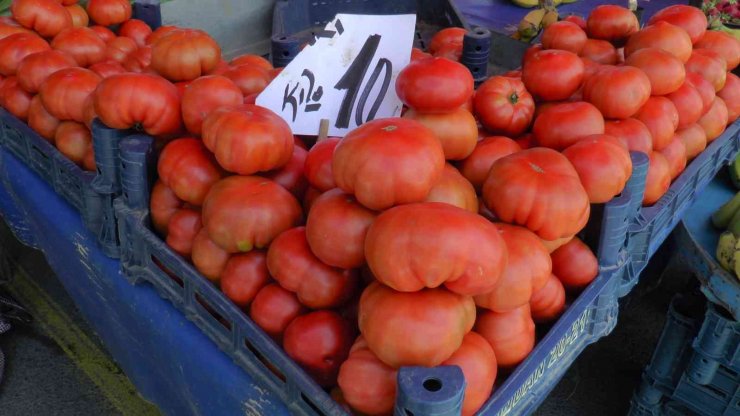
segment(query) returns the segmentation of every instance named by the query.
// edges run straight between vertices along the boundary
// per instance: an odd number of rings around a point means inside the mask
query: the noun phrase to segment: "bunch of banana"
[[[740,191],[732,199],[721,206],[719,210],[712,215],[712,222],[716,228],[727,230],[720,235],[717,247],[716,256],[721,266],[726,270],[734,274],[740,279]],[[740,182],[738,178],[740,175],[740,154],[730,166],[730,175],[733,182],[737,189],[740,189]]]
[[[540,0],[511,0],[512,3],[520,7],[527,8],[532,8],[540,6],[541,2]],[[552,0],[551,2],[553,7],[557,7],[561,4],[568,4],[576,2],[578,0]]]
[[[531,42],[539,33],[542,29],[557,21],[559,17],[556,9],[552,8],[538,8],[527,13],[523,19],[519,23],[517,31],[512,36],[513,38],[527,42]]]

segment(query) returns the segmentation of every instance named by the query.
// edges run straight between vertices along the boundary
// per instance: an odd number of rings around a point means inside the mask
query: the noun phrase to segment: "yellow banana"
[[[535,9],[537,10],[530,11],[520,22],[518,26],[518,32],[521,40],[528,42],[532,40],[540,31],[543,19],[546,13],[545,9]]]
[[[537,7],[539,4],[538,0],[512,0],[512,3],[520,7],[526,8],[530,8]]]
[[[547,28],[549,25],[558,21],[559,17],[557,10],[552,9],[554,10],[548,10],[543,18],[541,23],[543,28]]]

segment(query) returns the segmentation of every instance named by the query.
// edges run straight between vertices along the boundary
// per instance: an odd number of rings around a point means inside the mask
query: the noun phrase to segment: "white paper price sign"
[[[316,37],[314,44],[306,46],[257,98],[256,103],[274,111],[288,123],[295,134],[317,135],[321,119],[329,119],[329,135],[342,137],[358,126],[370,120],[398,116],[403,105],[394,91],[397,74],[409,63],[415,28],[416,15],[361,15],[339,14]]]

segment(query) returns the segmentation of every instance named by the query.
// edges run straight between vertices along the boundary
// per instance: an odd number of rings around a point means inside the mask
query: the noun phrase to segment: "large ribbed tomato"
[[[166,78],[172,81],[186,81],[193,80],[208,73],[216,67],[221,59],[221,49],[214,39],[202,30],[189,29],[171,31],[152,44],[152,55],[151,68]]]
[[[160,181],[157,181],[152,188],[150,200],[150,209],[152,224],[157,232],[162,236],[166,236],[170,219],[174,213],[184,206],[184,202],[179,199],[172,191]]]
[[[332,171],[332,158],[334,151],[340,140],[339,138],[327,138],[316,143],[309,151],[305,162],[304,173],[311,186],[322,192],[324,192],[336,187]]]
[[[84,104],[87,98],[96,90],[102,79],[92,71],[81,68],[73,67],[60,70],[52,74],[40,85],[39,92],[43,103],[48,112],[60,120],[70,120],[82,123],[85,121]]]
[[[223,272],[230,257],[230,255],[213,242],[208,235],[207,231],[204,227],[198,234],[193,241],[191,256],[191,260],[198,271],[211,281],[219,281]],[[264,256],[264,253],[258,252],[260,255]],[[154,201],[154,195],[151,200]]]
[[[42,103],[39,95],[35,95],[31,101],[28,111],[28,125],[44,138],[53,143],[56,131],[60,121],[47,112]]]
[[[552,273],[562,282],[564,286],[570,290],[576,290],[585,288],[591,282],[595,279],[598,274],[599,268],[598,261],[589,247],[576,237],[569,242],[557,249],[551,254],[552,262]]]
[[[684,82],[676,91],[666,96],[675,106],[679,116],[678,129],[684,128],[692,124],[696,123],[703,113],[703,103],[701,95],[696,88],[693,87],[690,82]]]
[[[682,28],[689,34],[692,43],[698,42],[705,34],[708,25],[707,18],[699,8],[683,4],[679,4],[664,8],[652,16],[647,24],[653,24],[659,21],[664,21]]]
[[[638,151],[649,155],[652,151],[652,137],[650,131],[643,122],[633,118],[618,120],[610,120],[606,121],[605,126],[604,133],[621,139],[627,146],[630,151]]]
[[[97,24],[103,26],[109,26],[122,23],[130,19],[132,15],[132,8],[129,0],[89,0],[87,4],[87,11],[90,18]]]
[[[31,93],[37,93],[41,84],[45,81],[48,76],[61,69],[68,68],[76,66],[76,62],[67,54],[63,52],[51,50],[39,52],[27,56],[19,63],[17,75],[20,85],[27,91]]]
[[[360,335],[355,342],[350,351],[348,358],[340,367],[338,378],[338,384],[344,398],[353,409],[367,415],[376,415],[391,414],[395,403],[397,383],[397,370],[382,362],[369,348],[364,338]]]
[[[259,291],[250,306],[250,316],[258,326],[279,343],[286,328],[297,317],[307,312],[306,308],[301,305],[294,293],[287,290],[276,284],[268,284]]]
[[[641,69],[647,76],[650,81],[651,87],[651,95],[665,95],[674,92],[684,83],[686,70],[682,62],[672,54],[664,50],[655,48],[645,48],[636,51],[627,57],[625,64],[631,66]]]
[[[685,128],[676,131],[676,136],[680,137],[686,149],[686,156],[689,161],[699,155],[706,147],[707,143],[705,130],[698,124],[694,123]]]
[[[511,368],[522,362],[529,354],[535,345],[535,325],[532,319],[529,304],[505,312],[500,313],[489,311],[483,312],[478,316],[474,330],[485,338],[493,347],[499,368]]]
[[[417,121],[399,118],[388,118],[368,122],[349,133],[336,147],[332,162],[332,172],[337,186],[346,192],[354,194],[360,203],[372,209],[381,210],[399,204],[423,201],[431,189],[441,176],[445,159],[442,147],[433,132]]]
[[[740,115],[740,77],[732,73],[728,73],[725,85],[717,94],[726,104],[728,111],[728,124],[734,122]]]
[[[522,80],[526,88],[533,96],[546,101],[553,101],[564,100],[568,98],[579,89],[584,78],[584,63],[575,53],[559,50],[543,50],[533,54],[524,64],[522,74]]]
[[[719,97],[716,96],[709,110],[696,122],[704,129],[708,144],[720,136],[724,131],[728,121],[729,116],[727,107],[724,101]]]
[[[695,72],[699,74],[704,78],[711,83],[716,93],[723,88],[726,81],[726,61],[724,57],[715,51],[708,49],[695,49],[692,53],[690,58],[686,63],[686,71]]]
[[[107,43],[108,42],[115,38],[116,38],[116,34],[108,28],[104,26],[96,25],[91,27],[90,27],[97,35]]]
[[[640,49],[649,48],[656,48],[664,50],[670,53],[684,63],[689,59],[692,49],[692,44],[691,39],[686,31],[679,27],[663,21],[658,21],[651,25],[644,28],[630,37],[624,49],[625,57],[629,58],[630,55]]]
[[[204,146],[200,140],[192,138],[181,138],[169,142],[161,152],[158,162],[158,174],[161,181],[174,192],[178,198],[193,205],[201,206],[210,188],[221,179],[222,174],[212,156]]]
[[[86,11],[83,7],[78,4],[72,4],[65,7],[72,19],[73,27],[87,27],[89,23],[89,17]]]
[[[138,47],[142,47],[146,45],[146,39],[152,34],[152,30],[148,24],[141,20],[137,19],[130,19],[121,25],[118,32],[119,36],[129,38],[135,41]]]
[[[460,108],[446,113],[422,113],[410,108],[402,117],[405,118],[415,120],[419,122],[435,133],[435,135],[441,144],[445,155],[445,158],[449,160],[458,160],[463,159],[469,155],[475,147],[478,139],[478,126],[475,118],[466,108]]]
[[[204,223],[212,240],[229,253],[244,252],[267,247],[274,238],[284,231],[298,224],[301,218],[301,208],[296,199],[284,188],[268,179],[254,176],[233,176],[221,180],[212,187],[203,205],[203,215]]]
[[[226,170],[243,175],[249,175],[257,172],[268,171],[282,167],[291,159],[293,153],[294,139],[289,126],[283,119],[269,109],[250,104],[238,105],[240,106],[226,107],[211,112],[204,120],[202,124],[202,131],[203,141],[207,148],[213,152],[220,165]]]
[[[601,68],[584,83],[583,94],[584,100],[592,103],[602,113],[605,118],[612,118],[621,119],[633,116],[647,101],[651,93],[650,78],[641,70],[632,66],[614,67],[605,67]]]
[[[191,255],[194,240],[202,228],[201,213],[195,209],[183,208],[173,214],[168,225],[168,233],[165,241],[174,251],[189,260]]]
[[[532,148],[504,157],[494,163],[483,187],[483,198],[487,206],[501,221],[523,225],[545,240],[552,240],[573,235],[582,229],[588,221],[590,210],[588,195],[582,185],[576,171],[566,157],[554,150],[543,148]]]
[[[604,118],[597,108],[590,103],[578,101],[555,104],[542,111],[535,120],[533,130],[536,142],[541,146],[557,149],[563,149],[573,144],[583,137],[591,135],[604,133]]]
[[[451,357],[443,362],[443,366],[458,365],[462,371],[466,382],[461,414],[463,416],[471,416],[476,413],[491,395],[498,370],[494,350],[485,338],[474,332],[469,332],[463,339],[462,345],[453,353]]]
[[[579,55],[583,58],[586,58],[597,63],[607,65],[615,65],[618,61],[618,55],[616,50],[610,42],[604,40],[594,39],[588,39],[584,45]]]
[[[620,42],[626,39],[640,29],[639,21],[633,12],[626,8],[615,5],[601,5],[594,8],[591,12],[587,20],[587,29],[589,37],[599,39],[615,42]]]
[[[231,257],[226,264],[221,275],[220,286],[223,293],[235,304],[244,309],[254,298],[261,288],[269,284],[270,278],[266,263],[266,257],[265,252],[255,250],[248,253],[236,255]]]
[[[305,165],[305,161],[307,157],[307,150],[300,146],[298,141],[296,141],[291,158],[288,163],[278,169],[262,174],[262,176],[266,177],[281,185],[299,199],[302,199],[308,186],[308,182],[303,174]]]
[[[461,345],[464,337],[472,328],[475,321],[476,311],[472,298],[450,292],[444,289],[426,289],[416,292],[398,292],[374,281],[364,291],[360,299],[358,320],[360,330],[367,342],[370,350],[377,355],[380,360],[394,368],[413,365],[430,367],[439,365],[453,354]]]
[[[605,203],[621,193],[632,173],[632,164],[627,145],[614,136],[604,135],[586,136],[567,148],[563,152],[578,173],[580,179],[588,195],[591,203]]]
[[[4,17],[3,20],[0,20],[0,40],[8,36],[19,33],[33,33],[33,32],[21,26],[18,22],[13,19],[8,17]]]
[[[55,133],[55,144],[61,153],[78,165],[82,165],[85,156],[89,148],[92,144],[92,138],[90,132],[85,125],[71,121],[64,121],[58,127]]]
[[[182,97],[182,115],[185,126],[191,134],[200,135],[202,132],[202,127],[203,121],[212,111],[225,106],[235,106],[242,104],[243,96],[239,88],[229,79],[223,76],[214,75],[199,78],[188,84]]]
[[[127,73],[109,77],[102,81],[94,94],[94,101],[95,111],[102,122],[111,128],[124,129],[139,127],[149,134],[156,136],[177,133],[181,128],[180,98],[176,86],[156,75]]]
[[[0,84],[0,106],[3,107],[16,117],[24,121],[27,120],[28,114],[32,99],[32,95],[22,89],[16,77],[9,77]]]
[[[90,66],[88,69],[94,72],[104,79],[109,77],[127,72],[125,68],[119,63],[114,61],[105,61]]]
[[[269,71],[259,66],[252,64],[246,64],[227,68],[229,69],[223,73],[224,76],[232,80],[239,88],[245,96],[262,92],[272,79]]]
[[[233,67],[250,64],[249,65],[257,66],[269,71],[274,70],[273,66],[269,60],[261,56],[252,54],[245,54],[236,57],[229,62],[229,65]]]
[[[704,35],[694,46],[698,49],[711,49],[718,53],[724,57],[727,65],[726,70],[730,71],[736,68],[740,62],[740,42],[730,34],[720,31],[709,30]]]
[[[113,61],[120,63],[123,63],[127,59],[129,55],[135,52],[139,48],[134,40],[126,37],[117,37],[106,43],[105,59]]]
[[[643,122],[651,133],[653,146],[653,150],[661,150],[667,146],[672,139],[679,122],[679,115],[677,109],[669,98],[656,96],[650,97],[634,117]]]
[[[93,30],[86,27],[73,27],[60,32],[50,44],[53,49],[68,53],[75,60],[79,66],[86,67],[104,60],[106,56],[106,44]]]
[[[473,93],[474,81],[470,71],[463,65],[445,58],[430,58],[413,61],[398,74],[395,87],[398,97],[409,107],[422,112],[434,113],[451,111],[464,105],[470,98]]]
[[[16,75],[18,66],[23,59],[28,56],[40,52],[47,51],[51,48],[45,40],[34,34],[28,33],[19,33],[3,38],[0,42],[0,75],[7,76]]]
[[[554,321],[560,316],[565,309],[565,290],[563,285],[555,275],[550,275],[545,285],[539,290],[533,293],[532,297],[529,304],[532,317],[536,323],[545,323]]]
[[[698,91],[701,96],[703,105],[702,115],[709,111],[716,95],[713,85],[699,74],[694,72],[688,71],[686,77],[686,81]]]
[[[669,165],[671,180],[675,180],[685,168],[687,163],[687,151],[682,139],[675,134],[669,145],[660,151],[666,159]]]
[[[566,50],[578,54],[580,53],[587,40],[587,35],[579,26],[574,23],[566,21],[561,21],[548,25],[544,30],[541,38],[542,44],[544,49],[555,49]]]
[[[650,154],[650,158],[643,201],[643,205],[649,206],[656,202],[666,193],[670,186],[670,167],[665,157],[659,151],[655,151]]]
[[[490,78],[477,89],[474,99],[474,109],[484,127],[492,132],[514,137],[521,135],[528,129],[532,121],[535,108],[533,98],[525,88],[524,83],[519,79],[497,76]]]
[[[63,5],[57,0],[14,0],[11,5],[11,12],[15,20],[23,26],[37,32],[40,36],[51,38],[55,36],[63,30],[73,26],[72,17]]]
[[[440,179],[432,188],[424,202],[441,202],[467,210],[477,214],[479,207],[479,202],[474,188],[470,182],[452,165],[446,164]]]
[[[499,136],[492,136],[485,138],[478,143],[470,156],[462,161],[459,165],[460,172],[474,187],[478,193],[481,189],[491,167],[494,162],[500,158],[522,150],[520,145],[515,141],[507,137]]]

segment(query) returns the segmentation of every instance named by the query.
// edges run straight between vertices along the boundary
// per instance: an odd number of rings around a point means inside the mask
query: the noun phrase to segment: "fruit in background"
[[[452,111],[462,106],[469,100],[473,93],[474,82],[470,71],[463,65],[445,58],[432,58],[414,61],[405,67],[399,74],[396,81],[396,92],[403,103],[409,107],[423,113],[442,113]]]
[[[459,169],[462,174],[474,187],[476,191],[480,192],[490,169],[494,162],[500,158],[519,151],[523,150],[517,142],[507,137],[499,136],[491,136],[479,141],[470,156],[459,163]]]
[[[452,27],[450,28],[446,28],[439,31],[433,36],[430,42],[429,51],[431,54],[435,54],[441,49],[448,46],[452,46],[462,48],[464,38],[466,31],[464,28]]]
[[[591,135],[604,133],[604,118],[597,108],[592,104],[578,101],[554,104],[541,112],[535,120],[532,130],[539,145],[559,150],[567,147],[577,142],[580,138]]]
[[[509,369],[514,367],[524,360],[534,348],[535,340],[535,325],[531,316],[530,306],[527,304],[518,308],[502,313],[487,311],[480,314],[476,321],[474,330],[486,339],[491,345],[495,354],[499,368]]]
[[[338,384],[348,404],[355,410],[367,415],[377,415],[390,414],[395,403],[397,384],[397,370],[382,362],[369,348],[364,338],[360,335],[355,342],[351,349],[347,360],[341,365],[338,377]]]
[[[486,339],[474,332],[469,332],[465,336],[459,349],[453,353],[451,357],[443,362],[442,365],[458,365],[462,371],[466,382],[461,412],[461,416],[472,416],[484,403],[490,397],[497,374],[497,366],[496,357],[493,349]]]
[[[185,126],[190,133],[197,135],[202,135],[202,130],[203,122],[206,117],[215,110],[222,107],[229,107],[241,105],[243,101],[243,96],[241,90],[230,79],[223,76],[213,75],[198,78],[187,85],[181,100],[182,115]]]
[[[259,66],[252,64],[246,64],[228,68],[222,75],[232,80],[239,88],[242,92],[244,96],[262,92],[270,82],[272,78],[267,70]]]
[[[118,30],[119,36],[129,38],[135,41],[135,42],[138,47],[142,47],[146,45],[146,39],[152,34],[152,29],[144,21],[136,19],[130,19],[123,23]]]
[[[479,203],[475,190],[471,184],[456,168],[449,164],[446,164],[441,177],[439,181],[433,186],[424,202],[442,202],[474,213],[478,213]]]
[[[14,19],[24,27],[33,30],[43,37],[52,38],[63,30],[72,26],[73,23],[71,14],[56,0],[14,0],[10,6],[10,10]]]
[[[698,49],[711,49],[723,56],[727,62],[726,70],[731,71],[737,67],[740,62],[740,42],[727,33],[721,31],[709,30],[704,35],[694,46]]]
[[[150,46],[141,47],[134,52],[128,55],[122,64],[124,68],[128,71],[136,73],[152,73],[150,66],[152,54],[152,50]]]
[[[162,236],[167,236],[168,226],[172,215],[184,206],[184,202],[177,197],[171,189],[158,180],[155,184],[152,189],[150,200],[150,211],[154,228]]]
[[[51,50],[47,50],[26,56],[18,65],[17,77],[19,83],[23,89],[32,94],[37,93],[40,86],[47,77],[53,73],[59,70],[76,66],[76,63],[70,56],[63,52]]]
[[[245,54],[232,59],[228,64],[233,67],[250,64],[249,65],[257,66],[266,70],[270,71],[274,69],[270,61],[261,56],[252,54]]]
[[[609,65],[613,65],[617,64],[618,60],[617,52],[613,45],[608,41],[596,39],[587,39],[579,54],[582,58],[586,58],[600,64]]]
[[[168,232],[166,240],[167,245],[171,247],[176,252],[185,258],[189,259],[192,251],[193,241],[202,227],[201,215],[199,211],[183,208],[174,213],[170,219],[168,226]]]
[[[683,63],[670,53],[661,49],[653,48],[645,48],[636,51],[626,58],[625,64],[631,66],[641,69],[647,76],[650,81],[651,87],[651,95],[664,95],[669,94],[677,90],[684,83],[685,77],[685,69]]]
[[[664,21],[659,21],[644,28],[630,37],[625,47],[625,56],[628,58],[633,53],[640,49],[649,48],[654,48],[661,49],[670,53],[684,63],[688,61],[691,55],[692,49],[692,42],[687,32],[681,28],[673,25]]]
[[[176,194],[179,199],[197,206],[202,205],[210,188],[221,179],[222,173],[200,140],[193,138],[181,138],[169,142],[162,151],[158,163],[157,169],[160,180]]]
[[[679,116],[678,130],[687,127],[697,122],[703,113],[703,104],[702,97],[698,90],[692,86],[691,82],[684,82],[678,90],[666,96],[675,106]]]
[[[527,90],[535,97],[549,101],[565,100],[573,94],[580,87],[584,77],[584,65],[581,59],[574,53],[560,50],[543,50],[533,54],[531,59],[525,61],[522,74],[522,79]]]
[[[679,136],[675,135],[667,147],[666,147],[660,151],[666,159],[669,165],[670,176],[672,181],[676,179],[685,168],[687,163],[687,151],[683,142]]]
[[[709,111],[716,95],[713,85],[699,74],[688,71],[686,77],[686,81],[698,91],[701,96],[703,104],[702,115]]]
[[[16,77],[9,77],[0,84],[0,106],[4,107],[9,113],[26,122],[32,99],[32,95],[23,90],[20,86]]]
[[[402,117],[405,118],[415,120],[425,126],[433,132],[441,144],[446,159],[451,160],[460,160],[465,158],[472,152],[476,145],[478,138],[478,129],[476,119],[468,110],[461,108],[445,113],[420,113],[412,108],[407,111]]]
[[[704,130],[706,134],[707,143],[710,143],[722,134],[728,122],[729,115],[727,107],[723,100],[719,97],[715,97],[711,107],[697,122]]]
[[[0,75],[7,76],[11,76],[16,75],[18,66],[23,59],[28,56],[40,52],[47,51],[51,48],[46,41],[35,34],[29,33],[19,33],[7,37],[0,40]]]
[[[723,88],[726,81],[725,60],[721,55],[711,50],[706,50],[698,49],[693,51],[690,58],[686,63],[686,70],[697,73],[712,84],[716,93]]]
[[[277,342],[280,343],[284,332],[288,325],[297,317],[307,312],[306,308],[301,305],[295,294],[283,288],[276,284],[268,284],[259,291],[251,303],[249,313],[250,318],[263,330]]]
[[[544,18],[547,12],[547,10],[543,8],[538,8],[527,13],[518,24],[517,31],[511,36],[515,39],[518,39],[524,42],[529,42],[537,36],[543,25],[542,24]],[[536,4],[528,7],[534,7],[538,4]]]
[[[220,280],[220,287],[224,294],[235,304],[241,308],[244,308],[249,305],[260,290],[269,283],[270,279],[266,264],[266,257],[264,252],[256,250],[248,253],[232,256],[227,262],[222,272]]]
[[[685,146],[688,160],[691,160],[700,154],[706,147],[707,143],[705,130],[699,125],[695,123],[687,127],[676,131],[676,136],[680,137]]]
[[[537,323],[545,323],[553,321],[559,317],[565,309],[565,291],[563,285],[555,275],[551,274],[544,286],[533,294],[529,304],[533,320]]]
[[[652,151],[652,137],[650,132],[643,122],[633,118],[618,120],[607,120],[605,123],[604,133],[618,138],[624,141],[630,151],[638,151],[649,155]]]
[[[590,102],[602,113],[604,118],[621,119],[632,117],[648,102],[651,92],[650,78],[640,69],[628,66],[620,67],[602,67],[586,81],[582,91],[584,100]]]
[[[649,98],[639,111],[635,114],[635,118],[643,122],[651,133],[653,146],[653,150],[659,151],[668,146],[673,137],[678,126],[679,120],[678,112],[672,101],[665,97],[658,97],[654,96]]]
[[[587,19],[587,30],[589,37],[618,43],[628,38],[640,29],[639,21],[633,12],[626,8],[614,5],[600,5],[593,9]]]
[[[621,193],[632,173],[632,165],[627,146],[614,136],[604,135],[594,135],[583,137],[577,142],[567,148],[562,152],[568,159],[576,170],[591,203],[605,203]]]
[[[54,143],[56,131],[60,123],[60,121],[47,112],[42,103],[40,96],[37,95],[33,97],[30,103],[28,111],[28,125],[40,135],[48,141]]]
[[[551,253],[552,265],[552,272],[567,289],[572,290],[579,290],[583,289],[587,286],[597,277],[599,270],[598,260],[589,247],[578,238],[576,237]]]
[[[652,16],[648,22],[649,26],[659,21],[664,21],[682,28],[689,34],[691,40],[694,44],[702,38],[707,30],[708,23],[706,17],[702,11],[698,8],[686,5],[673,5],[665,8],[659,11]]]
[[[307,150],[300,146],[298,141],[295,142],[292,156],[288,163],[280,168],[263,174],[266,177],[281,185],[299,199],[302,199],[305,192],[308,186],[308,183],[303,174],[305,165],[305,161],[307,157]]]
[[[117,37],[107,42],[105,53],[105,58],[110,61],[114,61],[120,64],[126,60],[130,54],[138,50],[135,40],[125,37]]]
[[[311,185],[319,191],[324,192],[336,187],[332,171],[332,157],[335,149],[340,140],[339,138],[328,138],[319,141],[309,150],[305,164],[305,175]]]
[[[70,121],[61,122],[55,132],[55,144],[61,153],[79,166],[81,166],[88,149],[92,142],[92,138],[89,130],[82,124]]]
[[[106,44],[93,30],[86,27],[75,27],[66,29],[61,32],[52,40],[51,45],[53,49],[65,52],[73,58],[79,66],[84,67],[103,61],[106,57]]]
[[[717,94],[725,103],[728,110],[728,124],[733,122],[740,117],[740,78],[736,75],[732,73],[727,73],[726,82],[722,90],[720,90]]]
[[[543,32],[541,40],[544,49],[558,49],[570,51],[576,54],[580,54],[587,40],[587,34],[577,24],[566,21],[561,21],[549,25]]]
[[[5,19],[0,21],[0,40],[8,36],[19,33],[33,33],[33,32],[23,27],[17,22],[11,18],[5,17]]]
[[[221,49],[214,39],[204,31],[195,29],[183,29],[169,32],[151,44],[152,50],[151,68],[172,82],[192,80],[209,73],[217,66],[221,59]]]
[[[489,131],[499,134],[515,137],[520,135],[527,131],[532,121],[535,107],[533,98],[525,88],[524,84],[521,80],[499,76],[494,76],[485,81],[477,90],[474,99],[474,109],[484,127]]]
[[[214,282],[220,279],[230,257],[228,253],[222,249],[211,240],[205,228],[202,228],[193,240],[191,256],[192,261],[197,270],[207,278]]]
[[[660,199],[667,191],[670,185],[670,167],[665,157],[659,152],[652,152],[650,155],[649,167],[646,179],[646,186],[643,198],[643,205],[648,206],[652,205]]]
[[[90,27],[105,43],[109,42],[117,37],[115,33],[105,26],[96,25]]]
[[[87,5],[87,12],[91,19],[97,24],[103,26],[109,26],[119,24],[131,19],[132,13],[132,8],[130,2],[127,0],[88,0]]]
[[[50,114],[62,121],[68,120],[85,123],[84,104],[88,97],[95,92],[101,82],[101,78],[93,72],[82,68],[73,67],[59,70],[47,77],[45,81],[40,85],[39,92],[44,106]]]

